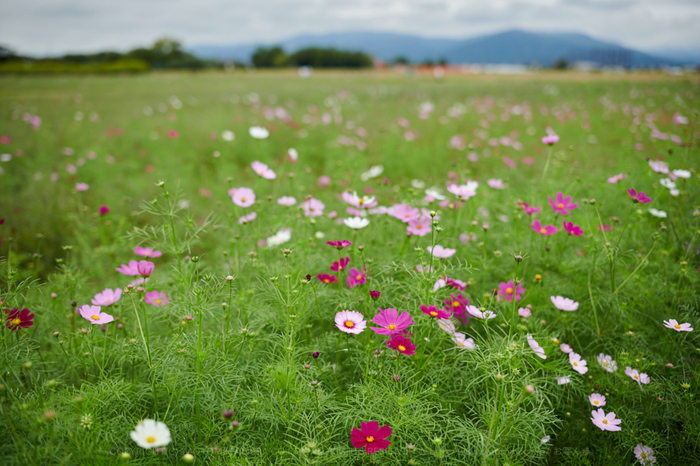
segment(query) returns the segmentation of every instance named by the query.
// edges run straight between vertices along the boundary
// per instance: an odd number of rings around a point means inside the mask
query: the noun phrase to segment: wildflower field
[[[0,374],[0,456],[4,465],[200,464],[243,465],[605,465],[700,464],[700,343],[697,338],[700,291],[699,79],[658,75],[587,75],[544,73],[518,77],[416,76],[364,73],[235,73],[0,78],[0,288],[3,316]]]

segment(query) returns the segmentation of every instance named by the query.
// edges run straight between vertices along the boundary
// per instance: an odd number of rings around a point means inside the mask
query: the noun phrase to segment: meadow
[[[561,465],[700,464],[700,343],[697,338],[700,290],[700,200],[699,169],[700,78],[646,73],[614,75],[542,72],[523,76],[403,75],[372,72],[316,72],[305,78],[292,71],[233,73],[159,73],[117,76],[1,77],[0,82],[0,285],[3,315],[0,381],[0,455],[6,465],[186,464],[279,465]]]

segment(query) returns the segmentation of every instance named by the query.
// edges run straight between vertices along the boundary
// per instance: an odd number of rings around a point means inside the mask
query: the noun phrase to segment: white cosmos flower
[[[668,189],[676,189],[676,183],[672,180],[669,178],[664,178],[660,180],[660,184]]]
[[[425,190],[425,194],[439,201],[447,199],[446,198],[446,196],[442,195],[438,188],[434,187]]]
[[[253,126],[249,128],[249,132],[250,136],[256,139],[265,139],[269,136],[269,132],[266,128],[259,126]]]
[[[679,194],[680,193],[678,189],[672,189],[671,188],[670,193],[673,197],[677,197]]]
[[[357,192],[353,192],[350,204],[360,208],[371,205],[375,202],[376,198],[373,196],[363,196],[361,197],[357,195]]]
[[[370,221],[368,218],[355,217],[351,217],[343,220],[344,224],[349,227],[355,229],[361,229],[369,225]]]
[[[416,189],[423,189],[425,186],[425,182],[424,182],[421,180],[417,179],[413,179],[411,182],[412,187]]]
[[[379,176],[383,173],[384,169],[385,168],[381,165],[375,165],[377,166],[372,166],[369,170],[363,173],[362,173],[360,177],[362,181],[367,181],[372,178],[375,178]]]
[[[223,132],[222,130],[221,136],[224,141],[232,141],[235,139],[235,135],[233,131],[229,130],[224,130]]]
[[[676,176],[680,178],[689,179],[691,176],[691,172],[687,170],[681,169],[677,169],[672,172],[675,176]]]
[[[271,248],[276,247],[284,243],[288,242],[291,238],[291,229],[287,228],[282,228],[274,235],[266,239],[267,246]]]
[[[650,214],[658,218],[665,218],[667,217],[667,213],[665,211],[659,210],[652,208],[651,207],[648,211]]]
[[[170,431],[164,423],[150,419],[146,419],[139,422],[135,428],[135,430],[130,433],[132,439],[141,447],[147,449],[167,446],[171,441]]]

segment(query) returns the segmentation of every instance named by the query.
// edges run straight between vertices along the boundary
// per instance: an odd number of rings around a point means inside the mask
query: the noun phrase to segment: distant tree
[[[424,66],[433,66],[433,64],[432,60],[428,59],[427,59],[421,64]]]
[[[395,58],[394,58],[391,63],[395,65],[408,65],[410,64],[410,60],[404,56],[399,56]]]
[[[0,62],[5,61],[11,60],[12,59],[17,58],[17,57],[16,53],[12,49],[2,46],[0,46]]]
[[[361,52],[357,52],[337,50],[333,48],[328,49],[316,48],[309,48],[298,51],[290,56],[290,62],[296,66],[308,66],[316,68],[367,68],[373,66],[373,61],[371,56]]]
[[[275,46],[270,48],[259,47],[253,54],[251,60],[254,66],[258,68],[271,68],[284,67],[289,65],[289,57],[280,46]]]
[[[564,58],[560,58],[554,63],[553,68],[559,70],[564,70],[569,68],[569,64],[567,60]]]
[[[127,53],[124,57],[143,60],[149,64],[153,69],[199,69],[209,66],[207,62],[196,57],[182,50],[180,42],[169,38],[162,38],[155,42],[153,46],[149,49],[141,48],[135,49]]]
[[[448,60],[444,57],[442,57],[438,60],[438,64],[441,66],[446,66],[448,64]]]

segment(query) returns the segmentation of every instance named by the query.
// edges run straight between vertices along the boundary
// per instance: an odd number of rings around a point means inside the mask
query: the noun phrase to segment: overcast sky
[[[668,47],[689,49],[700,46],[700,0],[13,0],[1,0],[0,5],[0,45],[8,46],[21,53],[43,55],[104,50],[123,50],[151,44],[156,38],[167,36],[179,39],[187,46],[205,44],[269,43],[298,35],[357,30],[368,30],[410,33],[430,37],[462,38],[514,28],[536,31],[582,32],[599,39],[614,41],[632,48],[652,50]]]

